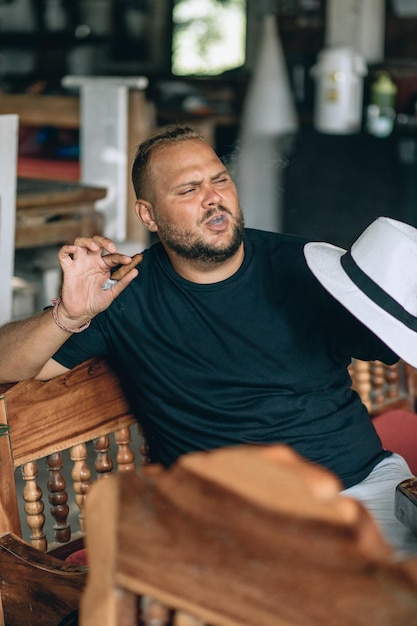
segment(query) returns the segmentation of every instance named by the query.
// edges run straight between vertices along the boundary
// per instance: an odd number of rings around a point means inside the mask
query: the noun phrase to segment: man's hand
[[[103,236],[95,236],[91,238],[77,238],[73,245],[64,245],[57,254],[63,273],[63,278],[61,300],[59,307],[59,318],[62,323],[71,327],[81,326],[107,308],[112,302],[138,274],[137,268],[132,269],[109,290],[103,290],[102,285],[110,276],[110,270],[118,265],[129,265],[131,257],[117,252],[117,248],[113,241]]]

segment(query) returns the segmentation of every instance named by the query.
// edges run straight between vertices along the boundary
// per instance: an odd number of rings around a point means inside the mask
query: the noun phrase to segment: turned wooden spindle
[[[46,552],[47,548],[47,540],[43,530],[45,522],[45,517],[43,513],[44,509],[44,504],[42,500],[42,491],[37,483],[38,471],[37,463],[34,461],[25,463],[22,467],[22,477],[25,482],[23,492],[24,508],[26,515],[26,523],[31,532],[30,537],[30,541],[33,546],[38,549]]]
[[[170,624],[171,612],[163,603],[148,596],[143,596],[141,600],[141,618],[144,626],[167,626]]]
[[[117,456],[116,456],[118,471],[131,471],[135,470],[135,455],[131,448],[131,444],[132,438],[130,428],[127,426],[116,431],[114,435],[117,446]]]
[[[49,472],[49,478],[47,482],[47,486],[49,494],[50,512],[55,521],[53,527],[55,540],[59,543],[67,543],[71,538],[71,529],[68,523],[69,508],[68,503],[68,495],[66,489],[66,482],[62,472],[63,467],[62,454],[60,451],[49,455],[46,459],[46,466]]]
[[[173,626],[205,626],[205,623],[198,618],[183,611],[176,611],[173,622]]]
[[[71,475],[73,482],[73,488],[75,496],[75,501],[79,511],[79,523],[81,532],[85,532],[85,518],[84,511],[85,499],[90,486],[91,476],[91,471],[86,461],[87,459],[87,445],[84,443],[73,446],[70,450],[70,457],[73,463]]]
[[[401,383],[399,371],[398,364],[392,365],[385,365],[385,376],[387,388],[386,391],[386,397],[391,401],[395,401],[399,400],[401,395],[400,391]]]
[[[113,462],[110,455],[110,440],[108,435],[104,435],[97,438],[94,442],[94,448],[96,453],[95,468],[98,478],[104,478],[108,476],[112,472],[113,468]]]
[[[371,388],[370,365],[367,361],[356,360],[353,362],[354,372],[354,387],[357,392],[361,398],[362,402],[366,406],[368,410],[371,410]]]
[[[150,462],[149,452],[149,448],[145,434],[143,429],[141,425],[138,424],[138,430],[140,438],[140,458],[141,456],[140,463],[142,465],[148,465]]]
[[[371,395],[372,405],[372,409],[375,410],[385,405],[385,396],[386,392],[385,379],[385,366],[382,362],[378,361],[374,361],[370,363],[370,377],[372,393]]]

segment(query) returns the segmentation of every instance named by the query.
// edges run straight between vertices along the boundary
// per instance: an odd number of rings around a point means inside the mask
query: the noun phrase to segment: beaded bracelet
[[[58,327],[67,332],[72,333],[79,333],[83,331],[89,327],[91,323],[91,319],[85,324],[78,328],[72,329],[66,327],[59,321],[57,311],[58,307],[61,302],[61,297],[57,297],[51,301],[51,305],[53,306],[52,311],[53,318]]]

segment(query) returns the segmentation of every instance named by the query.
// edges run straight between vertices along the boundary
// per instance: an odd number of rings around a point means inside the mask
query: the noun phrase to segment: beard
[[[244,219],[240,209],[233,226],[231,239],[226,243],[208,243],[201,237],[197,235],[192,231],[182,229],[175,224],[164,220],[159,216],[155,216],[158,228],[158,232],[159,238],[164,245],[185,259],[207,264],[216,264],[221,263],[234,256],[242,243],[244,230]],[[230,211],[220,206],[217,210],[213,210],[213,215],[220,210],[230,215]],[[204,219],[209,219],[211,215],[208,211]]]

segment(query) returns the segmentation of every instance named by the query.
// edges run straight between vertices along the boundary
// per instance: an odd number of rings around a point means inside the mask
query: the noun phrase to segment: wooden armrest
[[[0,537],[1,598],[3,609],[5,624],[16,626],[50,626],[58,623],[78,608],[80,597],[86,582],[87,571],[85,567],[72,565],[34,548],[13,534],[5,534]]]

